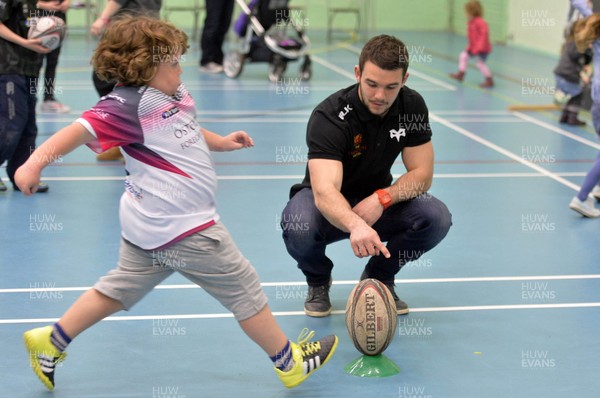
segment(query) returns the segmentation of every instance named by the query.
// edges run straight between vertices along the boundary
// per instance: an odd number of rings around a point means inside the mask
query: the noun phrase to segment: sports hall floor
[[[556,112],[522,113],[506,111],[509,104],[550,104],[556,58],[496,45],[488,63],[495,73],[496,87],[490,90],[479,89],[480,75],[472,64],[463,85],[448,79],[466,39],[443,33],[394,32],[407,43],[413,57],[408,85],[422,93],[429,107],[436,153],[435,178],[431,192],[447,204],[453,215],[454,226],[441,245],[401,271],[396,282],[399,294],[411,306],[411,314],[399,318],[396,336],[385,354],[400,366],[400,374],[386,378],[362,378],[346,375],[343,367],[359,355],[347,336],[343,314],[347,297],[365,262],[354,257],[345,241],[328,248],[335,265],[331,295],[335,311],[329,318],[311,319],[301,312],[307,287],[282,243],[279,219],[291,185],[300,180],[305,168],[305,127],[311,109],[330,93],[353,83],[353,69],[362,43],[340,40],[327,46],[322,32],[313,35],[313,79],[305,84],[296,80],[297,62],[291,63],[281,85],[267,82],[267,64],[248,64],[238,80],[198,73],[198,47],[194,42],[185,60],[183,79],[195,98],[201,125],[222,134],[243,128],[252,135],[257,145],[249,150],[214,154],[219,179],[219,212],[243,252],[257,268],[279,323],[291,339],[304,327],[316,330],[318,336],[335,332],[340,338],[339,350],[328,364],[297,389],[287,390],[280,384],[267,357],[244,335],[227,312],[201,290],[175,274],[128,313],[119,313],[80,335],[69,348],[67,360],[57,369],[55,392],[47,393],[31,371],[22,342],[23,331],[55,321],[83,291],[116,264],[119,240],[118,205],[125,171],[120,163],[97,163],[91,150],[83,147],[61,159],[43,173],[51,192],[27,198],[11,191],[0,194],[1,246],[0,286],[0,396],[14,398],[51,396],[64,398],[111,397],[393,397],[597,397],[600,390],[600,282],[599,220],[583,219],[567,207],[600,148],[590,124],[584,129],[558,125]],[[58,98],[74,109],[67,115],[38,115],[39,144],[98,100],[90,80],[89,56],[96,42],[72,35],[63,49],[57,84]],[[399,162],[393,172],[404,172]]]

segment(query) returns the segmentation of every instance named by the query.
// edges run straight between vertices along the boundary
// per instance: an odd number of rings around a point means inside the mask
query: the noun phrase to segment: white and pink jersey
[[[120,147],[125,157],[127,177],[125,183],[125,190],[120,203],[120,220],[123,238],[144,249],[150,250],[164,247],[215,223],[219,218],[216,212],[216,196],[217,181],[211,154],[197,121],[194,101],[184,86],[180,85],[175,95],[171,97],[156,89],[146,86],[138,87],[118,86],[109,94],[101,98],[97,105],[85,112],[77,120],[97,139],[87,145],[97,153],[116,146]]]

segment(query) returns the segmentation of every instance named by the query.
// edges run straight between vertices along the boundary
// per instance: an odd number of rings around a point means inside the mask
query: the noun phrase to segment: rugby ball
[[[45,17],[31,18],[30,23],[30,27],[28,33],[28,39],[35,39],[40,38],[43,46],[51,50],[58,48],[66,33],[66,26],[63,20],[55,16],[43,16]]]
[[[346,326],[351,339],[357,350],[366,355],[373,356],[380,354],[387,348],[393,339],[396,331],[397,312],[392,294],[384,284],[375,279],[366,279],[361,281],[354,287],[348,299],[346,309]]]

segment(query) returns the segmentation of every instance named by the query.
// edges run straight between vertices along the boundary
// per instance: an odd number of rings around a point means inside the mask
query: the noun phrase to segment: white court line
[[[431,312],[451,312],[474,311],[513,310],[542,309],[586,308],[595,308],[600,307],[600,302],[584,302],[580,303],[535,304],[497,305],[473,306],[437,307],[410,308],[410,313]],[[162,315],[119,316],[113,316],[102,319],[104,321],[136,321],[168,319],[212,319],[233,318],[233,314],[229,313],[215,313],[213,314],[184,314]],[[60,318],[29,318],[27,319],[0,319],[0,324],[55,323]],[[273,316],[306,316],[303,311],[274,311]],[[333,310],[332,315],[345,315],[345,310]]]
[[[568,303],[546,304],[526,304],[504,305],[465,306],[443,307],[410,308],[410,313],[429,312],[449,312],[472,311],[510,310],[539,309],[551,309],[574,308],[589,308],[600,307],[600,302],[582,302],[580,303]],[[339,311],[331,311],[335,314],[345,314],[345,311],[337,310]]]
[[[232,117],[228,118],[197,118],[198,122],[203,123],[275,123],[279,124],[284,123],[299,123],[306,124],[308,119],[309,118],[271,118],[257,117],[251,118]]]
[[[439,283],[462,283],[485,282],[503,282],[526,281],[553,280],[575,280],[600,279],[600,274],[585,274],[581,275],[556,275],[534,276],[516,276],[492,277],[430,278],[396,280],[395,284],[416,284]],[[20,288],[10,288],[0,289],[0,293],[24,293],[47,292],[88,291],[92,286],[86,287],[52,287]],[[163,290],[192,289],[201,289],[198,285],[192,284],[175,284],[169,285],[157,285],[154,289]],[[262,282],[261,287],[300,286],[306,286],[306,282],[297,281],[299,282]],[[339,281],[333,281],[333,285],[355,285],[359,282],[356,280],[343,280]]]
[[[434,110],[432,112],[438,115],[453,115],[458,116],[479,115],[502,115],[509,116],[510,112],[506,110]]]
[[[528,123],[527,121],[514,118],[502,117],[478,117],[480,118],[472,117],[464,117],[450,116],[445,119],[453,122],[470,123]]]
[[[538,173],[528,173],[479,173],[459,174],[461,173],[434,174],[434,178],[501,178],[540,178],[542,177],[547,178],[543,175]],[[555,175],[566,177],[576,177],[585,176],[587,172],[559,172]],[[396,178],[401,176],[397,175]]]
[[[198,122],[203,123],[275,123],[279,124],[284,123],[299,123],[306,124],[309,117],[301,118],[297,118],[265,117],[258,115],[255,117],[237,117],[233,116],[226,118],[197,118]],[[73,114],[73,117],[52,118],[46,119],[42,118],[38,118],[37,123],[72,123],[78,116]]]
[[[520,112],[512,112],[514,115],[523,120],[537,125],[546,129],[574,140],[596,149],[600,149],[600,144],[597,143],[578,136],[574,134],[551,124],[541,121],[530,116],[524,114]]]
[[[279,117],[286,116],[309,116],[312,112],[312,106],[311,109],[303,110],[275,110],[271,111],[267,110],[218,110],[196,109],[196,114],[207,117],[216,116],[229,116],[233,117],[240,116],[252,116],[258,118],[266,116],[275,116]],[[432,112],[438,115],[465,116],[463,117],[474,116],[484,116],[488,115],[497,116],[504,116],[508,117],[519,112],[499,111],[459,110],[455,111],[451,110],[437,110]],[[41,123],[52,122],[71,122],[86,110],[73,110],[68,114],[52,115],[44,114],[38,115],[37,122]],[[336,89],[340,89],[338,85]],[[514,115],[513,118],[518,116]],[[554,127],[556,126],[548,125]]]
[[[196,110],[197,114],[208,115],[254,115],[258,116],[267,115],[275,115],[279,116],[286,115],[304,115],[309,116],[312,112],[312,107],[311,109],[301,110],[250,110],[246,109],[242,110],[216,110],[198,109]],[[475,116],[490,115],[511,117],[515,117],[512,112],[505,110],[433,110],[434,114],[443,115],[468,116],[471,115]]]
[[[519,156],[483,138],[432,113],[430,113],[430,118],[437,122],[442,124],[451,129],[493,150],[522,164],[527,167],[537,171],[542,174],[576,191],[580,190],[579,186],[542,167]]]
[[[225,115],[229,116],[244,115],[254,115],[258,117],[266,115],[272,116],[273,115],[279,116],[288,115],[301,115],[310,116],[313,110],[272,110],[274,111],[266,110],[212,110],[203,110],[197,109],[196,112],[201,115]]]
[[[245,117],[232,115],[229,117],[201,117],[197,118],[199,123],[257,123],[262,124],[273,123],[277,124],[286,123],[295,123],[306,124],[308,120],[308,116],[303,118],[285,117],[268,117],[257,115],[254,117]],[[503,118],[449,118],[448,120],[467,123],[472,122],[499,123],[527,123],[526,121],[522,121],[515,118],[511,119]],[[75,117],[72,118],[68,118],[64,118],[46,119],[38,120],[39,123],[69,123],[74,121]]]
[[[536,178],[547,177],[539,173],[523,172],[525,173],[448,173],[444,174],[440,173],[434,174],[434,178],[444,179],[465,178]],[[305,175],[236,175],[226,176],[222,175],[217,177],[218,180],[294,180],[303,179]],[[102,176],[98,177],[44,177],[44,181],[114,181],[125,180],[125,176]],[[585,176],[587,172],[559,172],[555,175],[565,177],[578,177]],[[393,178],[399,178],[402,174],[395,174]]]
[[[196,109],[196,113],[199,115],[224,115],[229,116],[250,115],[259,117],[262,116],[269,116],[300,115],[309,116],[312,112],[312,106],[310,109],[288,110],[261,110],[235,109],[231,110],[203,109]],[[512,112],[504,110],[432,110],[433,113],[440,115],[469,116],[469,115],[478,116],[487,115],[504,116],[508,117],[517,112]],[[56,115],[45,115],[50,118],[47,120],[56,120]],[[75,110],[70,113],[75,116],[83,112]],[[42,119],[44,116],[42,113]]]
[[[420,78],[438,86],[439,86],[449,91],[456,91],[457,87],[455,86],[434,78],[425,74],[409,68],[409,74],[416,77]]]
[[[104,176],[100,177],[44,177],[44,180],[53,181],[111,181],[115,180],[117,181],[121,180],[125,180],[125,176]]]
[[[324,66],[329,69],[343,76],[348,78],[353,81],[356,81],[356,78],[354,74],[333,64],[326,60],[320,57],[316,56],[312,55],[314,56],[311,56],[312,61],[313,61]]]

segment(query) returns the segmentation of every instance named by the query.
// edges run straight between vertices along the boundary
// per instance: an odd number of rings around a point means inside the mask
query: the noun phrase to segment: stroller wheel
[[[311,79],[312,75],[312,65],[311,67],[312,62],[309,56],[307,55],[301,65],[300,70],[300,77],[303,81],[307,81]]]
[[[224,73],[227,77],[232,78],[236,78],[242,73],[245,58],[243,54],[242,54],[237,51],[230,51],[225,55],[223,63]]]
[[[287,67],[287,63],[285,62],[275,62],[269,64],[269,71],[268,75],[269,79],[272,83],[276,83],[281,80],[285,71]]]
[[[308,66],[302,65],[300,69],[300,76],[301,80],[306,81],[310,80],[312,76],[312,68],[309,64]]]

